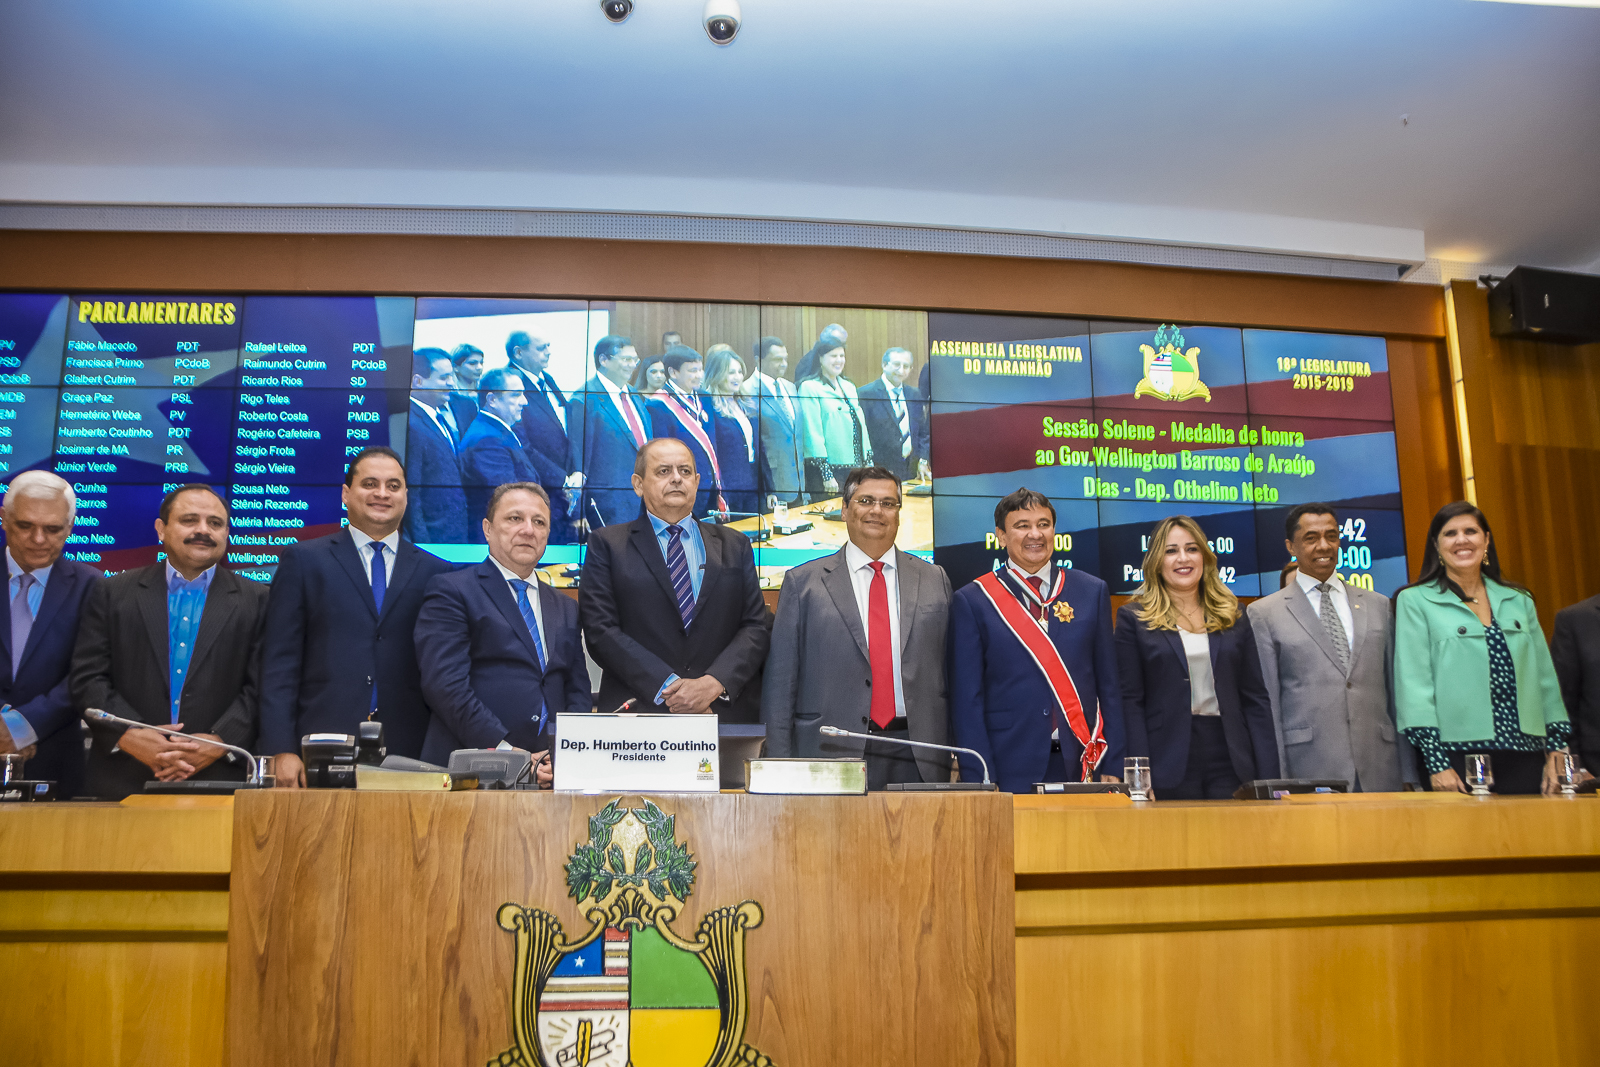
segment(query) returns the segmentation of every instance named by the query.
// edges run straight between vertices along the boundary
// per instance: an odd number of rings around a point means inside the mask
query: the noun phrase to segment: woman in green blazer
[[[1564,751],[1571,730],[1531,592],[1503,578],[1488,522],[1475,505],[1462,501],[1442,507],[1431,522],[1420,577],[1395,595],[1395,691],[1398,725],[1423,758],[1433,790],[1464,791],[1464,754],[1481,752],[1491,754],[1495,793],[1556,793],[1555,752]]]
[[[799,406],[803,432],[804,454],[809,469],[821,482],[814,487],[826,495],[835,495],[848,470],[871,465],[872,456],[865,418],[859,403],[856,387],[842,373],[845,363],[845,349],[826,335],[801,363],[815,363],[816,375],[800,381],[798,389]]]

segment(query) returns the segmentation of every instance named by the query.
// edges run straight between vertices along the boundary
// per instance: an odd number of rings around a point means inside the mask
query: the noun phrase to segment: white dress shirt
[[[891,547],[881,559],[886,584],[893,659],[895,709],[896,719],[904,719],[906,712],[902,680],[898,580],[898,549]],[[869,595],[874,573],[871,564],[875,561],[852,542],[847,542],[844,551],[860,616],[863,632],[868,635],[870,651]]]
[[[508,583],[508,589],[515,603],[517,596],[517,588],[509,583],[516,581],[526,581],[529,587],[528,594],[538,632],[540,645],[545,651],[546,660],[549,655],[549,644],[545,637],[546,631],[543,623],[537,572],[531,573],[527,579],[523,579],[490,555],[489,559],[501,573]]]
[[[372,551],[369,547],[374,543],[374,539],[353,526],[349,526],[349,531],[370,586],[371,582],[371,565]],[[388,549],[384,553],[386,588],[392,579],[401,534],[397,530],[382,539],[382,544]]]
[[[1343,626],[1347,643],[1352,651],[1354,631],[1352,611],[1347,591],[1341,579],[1335,574],[1329,578],[1330,594],[1333,599],[1333,606]],[[1296,570],[1296,579],[1309,602],[1313,613],[1320,619],[1322,594],[1317,588],[1318,582],[1303,572]]]
[[[1188,664],[1191,690],[1191,713],[1198,716],[1220,716],[1210,655],[1210,640],[1209,633],[1194,634],[1180,628],[1179,632]]]
[[[434,425],[439,428],[444,437],[451,443],[453,449],[457,443],[460,435],[447,425],[447,420],[453,425],[453,420],[447,404],[436,409],[426,404],[412,395],[411,402],[419,407]]]
[[[758,370],[755,376],[747,380],[741,391],[752,396],[758,396],[762,387],[781,400],[785,411],[793,422],[795,418],[795,408],[792,388],[786,380],[775,378]]]
[[[903,459],[909,457],[911,450],[909,411],[904,395],[903,386],[891,382],[885,374],[882,379],[902,437],[901,455]]]
[[[623,395],[628,391],[632,391],[619,386],[604,374],[597,374],[618,413],[623,419],[625,425],[632,426],[634,422],[630,418],[625,406],[631,406],[631,402]],[[650,436],[650,429],[636,407],[632,409],[634,418],[638,420],[642,431],[648,440]]]

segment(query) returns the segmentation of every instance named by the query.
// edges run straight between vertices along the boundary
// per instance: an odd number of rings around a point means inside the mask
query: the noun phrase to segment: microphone
[[[631,707],[637,703],[637,698],[630,698],[618,707],[608,714],[620,714],[625,712]]]
[[[983,772],[983,785],[992,785],[987,765],[980,753],[969,748],[942,745],[887,736],[858,733],[831,726],[824,725],[819,728],[819,732],[826,736],[859,738],[865,740],[890,743],[957,753],[967,753],[973,755],[979,762]]]
[[[264,775],[264,762],[272,757],[258,757],[241,747],[199,736],[143,722],[120,717],[96,708],[85,708],[82,716],[91,723],[116,724],[134,728],[151,729],[169,738],[179,737],[221,748],[244,758],[248,769],[247,783],[259,785]]]

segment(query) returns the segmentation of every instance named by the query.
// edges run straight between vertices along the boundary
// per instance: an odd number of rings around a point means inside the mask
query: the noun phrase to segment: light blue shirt
[[[671,525],[676,525],[686,533],[680,538],[689,572],[693,595],[698,602],[706,558],[706,554],[702,534],[698,528],[699,524],[692,516],[687,516],[676,524],[671,524],[647,511],[647,515],[654,531],[665,560],[671,538],[667,531]],[[668,677],[655,697],[655,704],[663,706],[665,689],[680,678],[675,672]]]
[[[686,533],[680,539],[688,567],[693,595],[698,601],[706,558],[706,554],[702,535],[698,528],[699,524],[692,516],[687,516],[676,525]],[[671,524],[651,513],[646,512],[665,560],[671,537],[666,531]]]
[[[36,743],[38,739],[37,733],[23,716],[10,705],[0,706],[0,719],[4,722],[16,748],[20,750]],[[30,614],[37,618],[53,564],[30,572],[35,580],[28,591],[28,605]],[[8,605],[17,597],[24,571],[12,556],[8,548],[6,555],[9,573]]]
[[[180,702],[197,635],[199,631],[206,599],[216,568],[215,564],[192,581],[187,580],[168,562],[167,567],[169,634],[169,658],[171,705],[171,723],[180,723]]]

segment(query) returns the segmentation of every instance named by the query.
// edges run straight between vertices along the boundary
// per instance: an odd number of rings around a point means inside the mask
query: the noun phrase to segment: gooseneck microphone
[[[980,753],[969,748],[950,746],[899,738],[878,734],[859,733],[824,725],[819,728],[819,733],[826,736],[859,738],[865,740],[890,743],[950,752],[971,754],[978,760],[983,772],[983,785],[992,785],[986,762]]]
[[[132,728],[151,729],[169,738],[177,737],[221,748],[240,756],[245,760],[248,771],[247,783],[258,784],[262,781],[263,762],[272,757],[257,757],[244,748],[208,738],[144,722],[120,717],[96,708],[86,708],[82,715],[88,722],[123,725]]]

